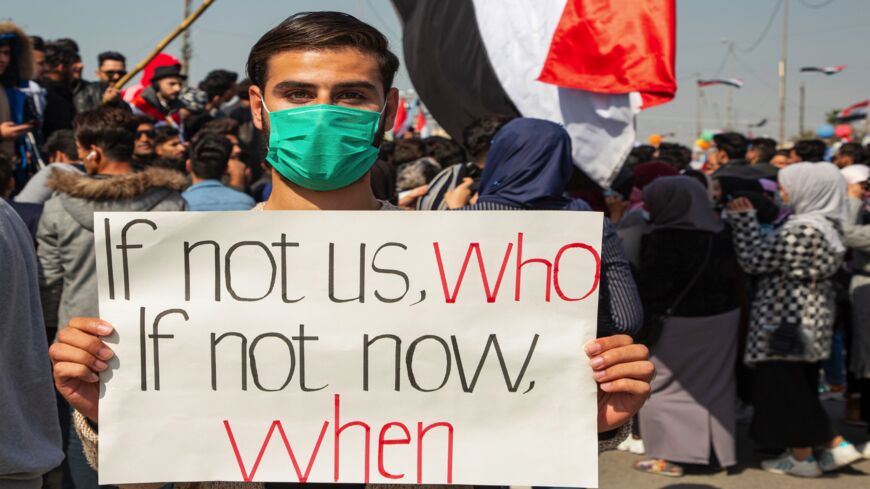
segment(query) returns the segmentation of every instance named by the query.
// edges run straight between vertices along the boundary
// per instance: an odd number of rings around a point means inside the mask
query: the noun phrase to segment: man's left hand
[[[593,377],[598,384],[598,432],[606,432],[618,428],[628,422],[641,408],[650,394],[650,383],[654,375],[654,365],[648,360],[649,352],[646,346],[634,343],[632,338],[626,334],[595,339],[587,344],[585,350],[590,359],[590,364],[593,369]]]

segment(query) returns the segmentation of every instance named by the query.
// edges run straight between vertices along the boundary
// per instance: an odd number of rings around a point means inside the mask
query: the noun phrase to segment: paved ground
[[[631,468],[632,463],[642,457],[622,452],[610,452],[602,455],[600,459],[600,487],[604,489],[640,488],[683,489],[729,489],[733,488],[792,489],[830,488],[839,489],[870,489],[870,460],[865,460],[839,472],[817,479],[803,479],[766,473],[759,468],[760,461],[768,456],[755,452],[752,443],[747,436],[748,425],[741,425],[738,449],[739,465],[728,472],[713,472],[697,469],[688,471],[687,475],[681,478],[671,478],[638,472]],[[842,423],[843,401],[824,401],[825,405],[832,417],[836,419],[842,434],[855,443],[867,441],[869,437],[864,429],[852,427]]]

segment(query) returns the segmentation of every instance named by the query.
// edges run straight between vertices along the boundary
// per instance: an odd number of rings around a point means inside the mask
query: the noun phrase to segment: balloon
[[[699,138],[695,142],[695,146],[703,151],[705,151],[710,147],[710,143],[709,142]]]
[[[835,135],[835,131],[834,127],[829,124],[821,124],[816,130],[816,135],[820,138],[830,138]]]
[[[710,130],[705,130],[701,133],[700,138],[708,143],[712,141],[715,134],[714,131]]]
[[[648,137],[648,143],[653,146],[657,146],[661,143],[663,138],[660,134],[653,134]]]
[[[847,138],[851,136],[853,132],[852,126],[848,124],[838,124],[834,130],[834,134],[839,138]]]

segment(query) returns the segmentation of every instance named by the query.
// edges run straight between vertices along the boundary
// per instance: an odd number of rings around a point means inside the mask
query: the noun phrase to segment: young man
[[[825,154],[827,150],[827,146],[822,140],[816,139],[804,139],[796,142],[790,151],[790,157],[789,164],[804,162],[820,162],[824,161]]]
[[[121,54],[112,50],[98,54],[98,68],[95,72],[99,80],[92,82],[81,80],[77,81],[74,100],[78,112],[98,108],[102,105],[110,105],[124,108],[128,106],[121,99],[119,90],[114,87],[114,83],[126,74],[125,57]]]
[[[273,190],[268,200],[257,208],[267,210],[376,210],[394,208],[372,196],[369,174],[385,131],[391,129],[398,102],[398,91],[391,86],[399,61],[388,49],[386,38],[379,31],[349,15],[331,12],[296,14],[264,35],[251,50],[247,66],[252,85],[249,90],[253,121],[269,138],[268,161],[273,168]],[[85,448],[92,462],[96,461],[97,436],[90,423],[98,423],[98,372],[105,370],[112,351],[98,338],[111,334],[111,324],[94,317],[79,317],[71,320],[51,350],[57,389],[76,410],[76,425],[85,440],[90,440]],[[623,335],[597,339],[584,347],[591,360],[585,360],[578,344],[577,362],[591,361],[599,387],[598,432],[608,432],[625,425],[640,408],[649,393],[652,369],[645,346],[633,345],[630,336]],[[342,138],[351,147],[336,151],[334,147],[311,147],[281,138],[289,126],[301,137],[328,140]],[[210,484],[203,484],[196,487],[217,487]],[[340,118],[341,125],[334,123],[334,118]],[[308,172],[315,166],[322,171]],[[176,484],[177,489],[191,486]],[[292,109],[307,108],[301,113]]]
[[[150,85],[133,99],[132,108],[137,115],[142,114],[152,118],[158,123],[163,122],[176,128],[181,122],[179,111],[183,106],[179,98],[186,76],[181,74],[181,65],[171,65],[169,66],[161,66],[155,69]]]
[[[844,143],[839,149],[833,161],[840,169],[856,164],[866,164],[867,153],[864,147],[859,143],[849,142],[851,143]]]
[[[181,194],[190,211],[220,211],[249,210],[254,207],[255,203],[253,198],[246,194],[227,187],[221,181],[227,173],[229,160],[233,150],[233,144],[226,136],[218,134],[206,134],[195,144],[187,161],[187,170],[192,176],[193,185]]]
[[[184,162],[186,149],[185,144],[181,142],[180,133],[177,129],[167,126],[161,126],[154,131],[154,150],[155,158],[152,164],[163,168],[169,168],[178,171],[184,172]]]
[[[143,115],[136,116],[136,129],[133,156],[133,160],[134,168],[141,169],[150,164],[154,158],[155,154],[156,131],[154,123],[152,119]]]

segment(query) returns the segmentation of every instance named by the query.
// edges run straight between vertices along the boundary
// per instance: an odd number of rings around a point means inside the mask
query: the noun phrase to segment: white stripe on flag
[[[531,8],[527,0],[473,0],[479,30],[490,61],[503,88],[523,116],[550,120],[564,124],[572,139],[574,161],[583,171],[600,184],[606,186],[610,184],[633,146],[636,136],[633,120],[640,104],[633,104],[629,94],[600,94],[579,90],[562,88],[536,81],[547,57],[553,34],[557,27],[567,0],[536,0]]]

